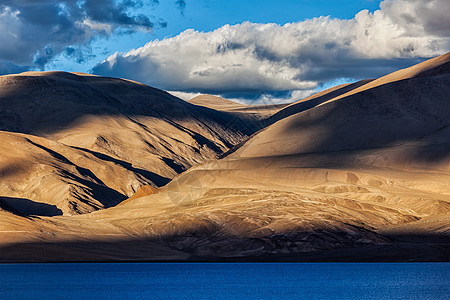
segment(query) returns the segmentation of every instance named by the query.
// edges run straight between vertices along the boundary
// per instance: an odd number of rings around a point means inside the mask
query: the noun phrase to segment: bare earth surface
[[[113,198],[93,196],[85,201],[99,208],[112,207],[74,216],[46,215],[24,212],[27,204],[22,200],[22,212],[14,207],[14,199],[31,197],[16,189],[17,194],[0,202],[0,261],[107,261],[202,260],[349,261],[450,261],[450,53],[377,79],[334,88],[283,108],[270,108],[266,114],[254,109],[267,126],[236,147],[223,158],[203,161],[177,176],[166,185],[157,189],[129,169],[116,164],[106,165],[91,153],[72,147],[65,129],[31,138],[24,134],[2,132],[2,159],[13,164],[14,168],[3,168],[1,188],[18,173],[24,174],[17,184],[25,185],[37,173],[64,170],[69,178],[88,178],[124,195],[126,187],[136,182],[135,187],[144,186],[131,198],[116,206]],[[191,100],[198,107],[213,109],[218,113],[228,113],[232,110],[239,111],[240,121],[245,122],[244,112],[246,107],[219,99],[206,103],[211,96]],[[65,195],[60,182],[39,188],[58,199]],[[228,132],[231,144],[240,139],[234,131]],[[48,149],[65,156],[52,163],[52,153]],[[14,144],[20,150],[3,155]],[[94,176],[85,172],[87,159]],[[55,206],[46,209],[63,209],[55,203],[46,203]],[[218,137],[223,127],[217,126]],[[95,171],[103,166],[102,172]]]
[[[1,178],[0,197],[24,198],[42,204],[54,206],[65,215],[84,213],[115,205],[135,193],[139,187],[149,184],[155,187],[165,185],[176,175],[204,160],[216,158],[257,130],[239,121],[231,114],[189,104],[163,91],[127,80],[61,72],[28,72],[16,75],[0,76],[0,119],[1,141],[0,174]],[[54,210],[45,214],[55,214]]]

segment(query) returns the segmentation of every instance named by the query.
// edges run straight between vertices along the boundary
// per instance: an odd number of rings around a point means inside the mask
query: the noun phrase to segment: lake
[[[94,263],[68,264],[0,264],[0,299],[105,299],[258,299],[274,299],[285,298],[308,299],[450,299],[450,263]]]

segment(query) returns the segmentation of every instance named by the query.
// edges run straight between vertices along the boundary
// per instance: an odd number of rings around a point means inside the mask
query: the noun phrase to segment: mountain
[[[449,53],[437,57],[429,60],[428,60],[408,68],[400,70],[384,76],[375,80],[370,79],[361,81],[351,84],[345,84],[333,87],[290,105],[281,111],[271,117],[271,124],[288,116],[327,102],[336,100],[386,84],[387,84],[416,77],[432,77],[448,73],[449,64]]]
[[[16,236],[2,239],[0,261],[91,261],[106,260],[147,261],[151,260],[264,261],[447,261],[450,257],[450,100],[450,53],[383,77],[331,89],[281,109],[269,118],[270,124],[239,144],[220,159],[205,161],[176,176],[166,185],[156,190],[142,190],[135,197],[113,207],[78,216],[19,217],[27,233],[19,241]],[[9,221],[0,220],[0,228],[10,228]]]
[[[7,204],[25,215],[53,216],[53,215],[86,213],[94,210],[116,205],[126,198],[130,190],[136,190],[151,178],[150,172],[131,167],[129,163],[120,164],[113,160],[105,160],[95,154],[40,137],[30,135],[0,131],[0,150],[2,154],[0,158],[0,174],[1,178],[0,191],[0,201]]]
[[[166,184],[173,177],[199,162],[219,156],[244,139],[255,130],[240,121],[236,122],[232,114],[190,104],[163,91],[129,80],[101,77],[78,73],[52,72],[27,72],[23,74],[0,76],[0,122],[2,154],[0,168],[1,179],[0,192],[2,197],[23,198],[41,205],[48,204],[50,211],[43,214],[79,214],[115,205],[133,194],[140,187],[147,184],[157,187]]]
[[[248,127],[247,132],[255,132],[267,126],[268,122],[272,117],[275,114],[288,105],[286,104],[276,104],[254,105],[248,105],[242,104],[219,97],[211,95],[199,95],[189,100],[188,102],[195,105],[205,107],[230,114],[234,116],[234,122],[241,124]],[[237,125],[241,127],[243,125]]]
[[[255,105],[247,105],[228,100],[220,97],[204,94],[206,95],[200,95],[193,98],[188,101],[189,103],[210,108],[215,110],[220,111],[231,113],[243,117],[250,117],[256,120],[262,120],[266,119],[270,117],[288,105],[286,104],[277,104]]]
[[[449,100],[450,88],[448,76],[450,55],[447,54],[410,68],[393,73],[363,85],[357,83],[355,88],[316,106],[312,109],[302,110],[279,121],[263,130],[240,148],[236,150],[232,157],[264,157],[331,153],[333,157],[338,152],[345,151],[388,148],[404,144],[404,160],[395,160],[391,163],[408,163],[403,161],[410,158],[412,164],[424,160],[437,160],[448,154],[440,148],[435,149],[431,146],[439,136],[447,136],[447,128],[449,121]],[[431,71],[434,69],[441,70],[437,73],[431,72],[432,76],[421,76],[423,70]],[[416,143],[417,149],[406,149],[410,143]],[[428,147],[433,149],[427,149],[422,155],[420,149]],[[416,74],[418,75],[405,78],[405,74]]]

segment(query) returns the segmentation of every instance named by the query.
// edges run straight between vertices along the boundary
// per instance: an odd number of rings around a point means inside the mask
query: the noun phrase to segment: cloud
[[[201,93],[191,93],[187,92],[171,91],[167,91],[174,96],[184,100],[187,101],[197,96],[201,95]]]
[[[366,10],[361,11],[349,20],[335,19],[328,17],[321,17],[285,25],[245,23],[234,25],[226,25],[211,32],[201,32],[189,29],[174,37],[152,41],[140,48],[124,53],[115,53],[93,68],[94,74],[131,78],[167,90],[191,93],[207,93],[223,95],[229,93],[250,93],[269,96],[276,92],[288,91],[283,99],[291,99],[293,95],[306,94],[315,89],[322,83],[340,78],[363,78],[380,76],[399,68],[414,64],[423,59],[445,53],[450,50],[449,25],[448,8],[449,4],[448,0],[420,1],[397,0],[382,2],[379,10],[372,13]]]
[[[64,52],[69,55],[70,51],[88,43],[98,36],[107,36],[119,32],[129,33],[138,30],[150,31],[155,25],[148,16],[132,13],[143,6],[142,1],[124,0],[120,1],[108,0],[82,0],[78,1],[70,0],[1,0],[0,5],[0,65],[14,65],[19,69],[25,66],[34,66],[42,68],[58,54]],[[80,58],[80,50],[76,58]]]
[[[28,66],[19,66],[9,62],[4,61],[0,61],[0,74],[8,74],[21,73],[29,70],[30,67]]]
[[[409,35],[416,35],[420,36],[424,32],[430,35],[445,37],[450,37],[450,18],[448,13],[450,10],[450,2],[445,0],[433,0],[413,1],[409,0],[393,1],[383,1],[380,6],[387,16],[393,20],[408,32]]]

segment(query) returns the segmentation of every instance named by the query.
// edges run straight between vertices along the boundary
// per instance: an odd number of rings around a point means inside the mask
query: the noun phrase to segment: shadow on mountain
[[[276,113],[265,121],[266,125],[268,126],[280,120],[290,116],[297,113],[305,111],[332,99],[348,92],[372,81],[374,79],[370,79],[366,80],[362,80],[355,83],[349,84],[330,92],[318,97],[308,100],[292,104]]]
[[[154,183],[159,187],[166,185],[170,180],[170,179],[159,175],[150,171],[134,167],[133,167],[131,163],[115,158],[105,154],[88,149],[80,147],[72,146],[72,148],[80,150],[91,154],[97,158],[105,161],[112,162],[116,164],[121,166],[129,171],[139,174]],[[167,163],[165,159],[164,162]],[[171,163],[174,164],[174,162]]]
[[[0,245],[0,262],[110,262],[114,261],[141,262],[163,261],[246,262],[416,262],[433,261],[448,262],[450,255],[450,236],[430,234],[414,235],[407,234],[385,237],[386,242],[376,244],[362,243],[346,238],[342,232],[328,232],[339,238],[333,245],[326,237],[315,236],[310,242],[302,242],[316,248],[299,251],[296,247],[299,241],[287,238],[279,239],[271,237],[253,238],[248,238],[237,236],[217,237],[217,241],[226,241],[226,248],[217,248],[211,236],[203,236],[199,233],[188,236],[165,236],[155,239],[122,239],[106,241],[102,240],[55,241],[29,242]],[[189,238],[190,243],[184,247],[180,246],[180,240]],[[206,248],[215,255],[202,255]]]
[[[85,115],[138,116],[152,117],[174,122],[184,120],[200,121],[206,123],[218,123],[223,126],[228,126],[237,131],[250,134],[249,130],[257,130],[257,125],[243,126],[244,119],[238,122],[230,122],[237,117],[231,114],[193,105],[174,96],[164,91],[135,82],[116,78],[79,75],[63,72],[48,72],[33,76],[0,76],[0,130],[23,133],[42,134],[50,134],[62,129],[69,127]]]
[[[29,139],[26,139],[29,143],[43,150],[49,154],[54,158],[66,164],[74,166],[78,173],[83,176],[89,178],[98,183],[104,186],[104,182],[102,181],[90,170],[89,169],[80,167],[73,163],[68,159],[64,156],[53,150],[42,145],[38,144],[34,142]]]
[[[56,205],[52,205],[44,203],[37,202],[27,199],[22,198],[6,197],[0,197],[0,208],[8,211],[12,213],[17,215],[26,217],[33,216],[56,216],[64,214]]]
[[[18,161],[12,161],[12,162],[0,164],[0,179],[2,179],[2,177],[7,178],[5,177],[13,176],[26,171],[29,167],[30,166],[25,166]]]
[[[303,116],[290,123],[286,131],[313,130],[319,127],[325,128],[316,147],[312,152],[325,152],[372,149],[396,146],[409,142],[417,142],[416,147],[407,151],[411,159],[426,162],[436,162],[447,158],[450,153],[450,131],[444,129],[449,127],[450,97],[450,75],[443,77],[415,78],[387,84],[344,98],[335,103],[331,103],[317,108],[312,112]]]
[[[373,150],[380,149],[380,155],[386,153],[385,148],[398,147],[412,142],[411,146],[406,145],[403,150],[406,159],[428,163],[437,163],[448,158],[450,154],[450,133],[449,127],[450,97],[450,73],[439,76],[407,79],[378,86],[358,93],[288,117],[265,129],[258,134],[259,141],[253,146],[251,140],[244,150],[250,148],[257,158],[260,152],[263,157],[287,156],[298,155],[318,155],[322,156],[321,162],[325,165],[347,164],[354,165],[355,151]],[[237,151],[236,147],[228,153]]]
[[[86,179],[71,173],[65,170],[60,170],[59,172],[61,177],[71,180],[86,187],[93,199],[95,199],[100,202],[103,206],[103,208],[107,208],[115,206],[120,203],[129,197],[101,183],[89,180]],[[90,204],[89,200],[82,195],[74,194],[74,197],[79,201],[86,204]],[[75,204],[76,209],[77,204]]]

